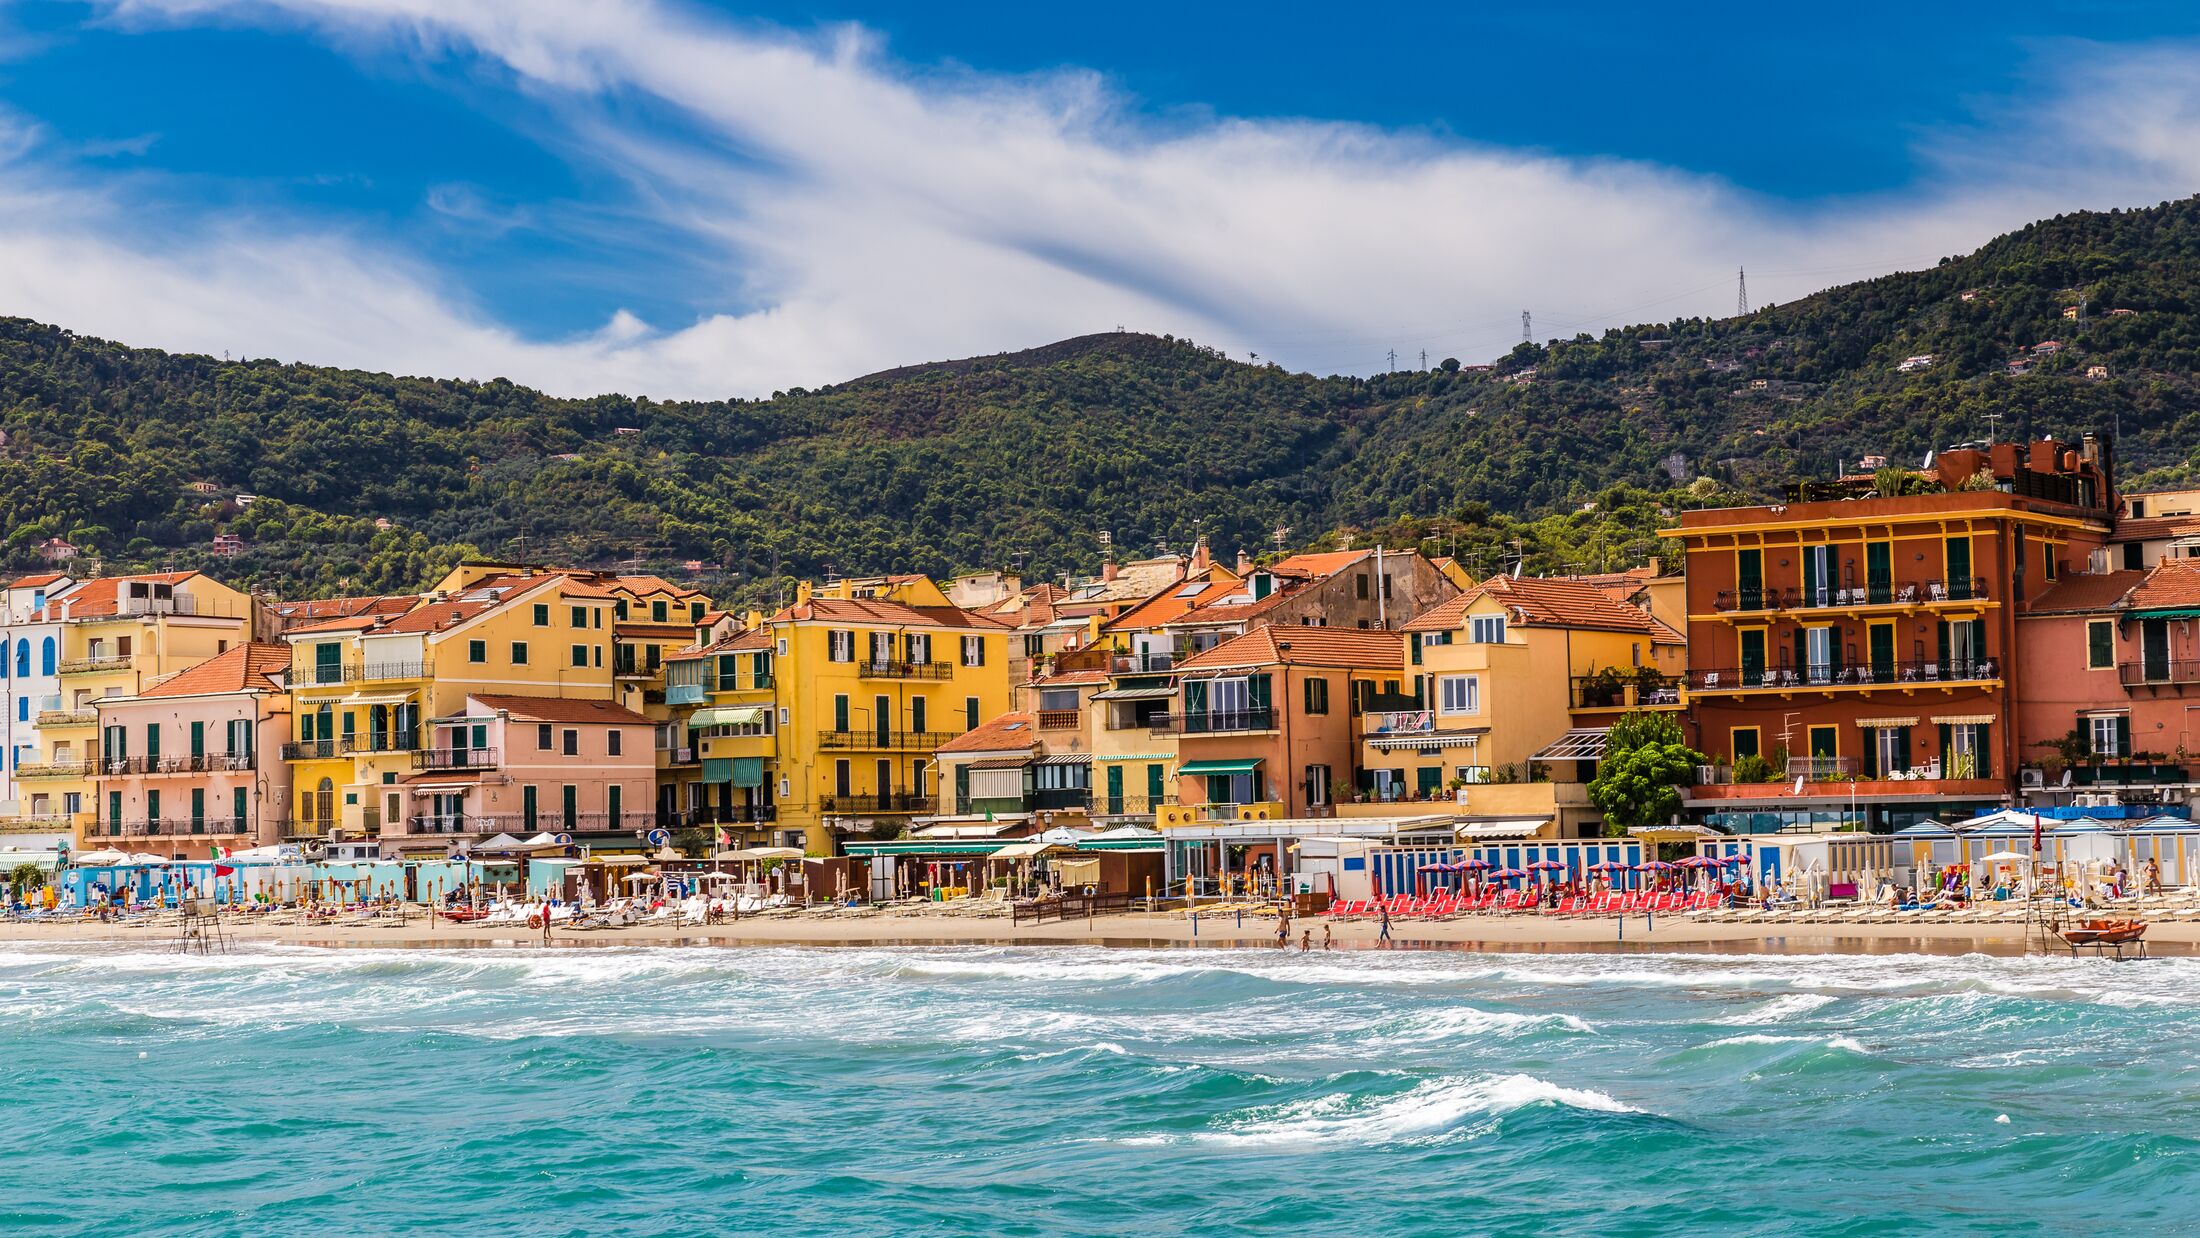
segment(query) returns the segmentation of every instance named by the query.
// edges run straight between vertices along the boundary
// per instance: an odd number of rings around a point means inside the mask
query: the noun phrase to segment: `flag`
[[[2040,814],[2035,810],[2034,817],[2034,825],[2031,843],[2033,852],[2036,856],[2042,849],[2042,824]]]
[[[214,870],[216,877],[227,877],[235,874],[236,870],[233,866],[217,864]]]

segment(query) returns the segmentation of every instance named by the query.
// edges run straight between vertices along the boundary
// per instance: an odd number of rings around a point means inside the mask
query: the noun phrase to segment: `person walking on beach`
[[[1325,951],[1333,949],[1333,924],[1325,921],[1323,926],[1324,930],[1324,934],[1323,947]]]
[[[1380,915],[1378,941],[1386,943],[1392,941],[1391,928],[1391,914],[1387,903],[1379,903]]]
[[[551,941],[551,904],[546,901],[541,907],[542,929],[542,942],[548,945]]]
[[[1279,910],[1278,917],[1277,940],[1279,948],[1288,948],[1290,931],[1290,922],[1288,912]]]
[[[1311,929],[1306,929],[1302,934],[1300,947],[1302,954],[1311,951]]]

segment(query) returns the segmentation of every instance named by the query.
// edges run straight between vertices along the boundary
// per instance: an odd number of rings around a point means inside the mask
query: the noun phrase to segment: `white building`
[[[0,593],[0,690],[0,703],[6,711],[0,717],[0,818],[20,815],[17,771],[22,762],[38,760],[41,749],[36,725],[40,712],[61,708],[58,674],[62,625],[48,609],[49,603],[66,595],[78,583],[65,573],[43,573],[14,579]]]

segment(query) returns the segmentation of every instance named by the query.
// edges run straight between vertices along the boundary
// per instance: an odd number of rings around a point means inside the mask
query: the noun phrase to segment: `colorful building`
[[[2082,449],[2052,442],[1945,451],[1916,483],[1926,492],[1878,498],[1869,477],[1792,488],[1787,504],[1687,512],[1673,531],[1687,549],[1689,667],[1686,686],[1698,745],[1716,764],[1689,802],[1708,822],[1741,831],[1864,821],[1896,829],[1937,814],[2000,804],[2012,794],[2020,755],[2014,704],[2032,691],[2038,674],[2013,657],[2018,616],[2062,579],[2088,568],[2108,541],[2116,503],[2105,447],[2088,438]]]
[[[40,744],[39,761],[17,768],[19,813],[44,821],[68,821],[81,840],[99,832],[100,814],[92,775],[97,761],[127,758],[131,752],[102,749],[98,709],[102,700],[138,695],[159,680],[251,642],[262,621],[251,597],[196,571],[91,579],[48,599],[44,609],[31,614],[33,624],[59,624],[60,640],[54,707],[34,713]]]
[[[88,844],[183,859],[206,859],[276,841],[290,799],[290,771],[279,755],[292,727],[286,679],[292,662],[288,645],[248,642],[151,684],[133,695],[99,699],[96,703],[103,755],[94,774],[100,810]]]
[[[643,716],[605,699],[471,692],[458,710],[432,720],[418,755],[421,768],[398,781],[412,808],[395,849],[436,850],[457,838],[476,839],[506,832],[523,837],[549,831],[593,850],[643,850],[642,839],[655,824],[651,800],[657,772],[651,722]]]
[[[12,580],[0,596],[0,828],[66,835],[73,822],[52,813],[39,820],[29,820],[16,777],[21,766],[38,764],[42,750],[37,718],[61,708],[59,669],[62,627],[58,618],[46,614],[49,600],[63,596],[76,582],[64,573],[41,573]]]

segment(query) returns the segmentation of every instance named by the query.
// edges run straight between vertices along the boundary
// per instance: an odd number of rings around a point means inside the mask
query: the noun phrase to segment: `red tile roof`
[[[534,722],[651,725],[646,717],[608,701],[600,700],[473,693],[468,699],[488,709],[509,713],[513,718]]]
[[[881,599],[842,599],[813,597],[808,601],[785,608],[772,616],[768,622],[777,623],[814,621],[858,624],[1008,630],[1014,626],[994,618],[951,606],[913,606]]]
[[[174,585],[199,577],[200,573],[193,571],[96,578],[82,583],[59,598],[49,598],[46,610],[54,617],[93,618],[119,614],[120,586],[126,582],[143,582]]]
[[[1029,749],[1037,745],[1033,714],[1025,712],[1009,712],[995,717],[969,732],[938,746],[936,753],[973,752]]]
[[[33,588],[51,584],[68,578],[65,573],[42,573],[18,578],[9,583],[8,588]]]
[[[770,633],[763,629],[752,629],[730,633],[705,646],[666,655],[665,661],[699,659],[719,654],[769,650],[773,647],[773,639]]]
[[[1598,586],[1573,578],[1518,578],[1499,574],[1407,623],[1406,631],[1442,631],[1460,626],[1473,602],[1489,596],[1507,607],[1514,622],[1529,625],[1632,632],[1656,636],[1661,625],[1644,610],[1614,598]]]
[[[614,622],[613,627],[615,636],[657,639],[680,639],[693,640],[695,633],[695,626],[686,624],[664,624],[633,622]]]
[[[1312,579],[1325,578],[1370,557],[1374,551],[1368,549],[1291,555],[1269,566],[1267,570],[1279,575],[1304,577]]]
[[[1242,581],[1230,571],[1218,565],[1208,568],[1206,581],[1188,580],[1173,582],[1103,625],[1105,631],[1134,631],[1157,627],[1176,620],[1195,607],[1216,601],[1242,588]],[[1178,596],[1197,582],[1204,585],[1199,592],[1186,596]]]
[[[2122,570],[2097,575],[2085,574],[2066,576],[2031,600],[2023,613],[2028,615],[2102,612],[2114,608],[2134,587],[2147,578],[2146,571]]]
[[[1400,632],[1306,626],[1264,625],[1176,664],[1179,672],[1247,666],[1284,665],[1393,669],[1404,665],[1404,637]]]
[[[1033,678],[1032,687],[1056,687],[1079,686],[1107,683],[1111,677],[1105,670],[1086,670],[1065,672]]]
[[[252,690],[283,691],[281,679],[292,666],[292,650],[287,644],[255,643],[241,645],[170,676],[139,693],[141,697],[173,697]]]
[[[2133,589],[2124,604],[2131,610],[2183,609],[2200,607],[2200,560],[2170,558],[2147,573],[2143,582]]]
[[[530,575],[489,577],[441,601],[424,601],[405,613],[390,619],[376,631],[386,633],[432,633],[442,631],[524,598],[533,600],[550,585],[560,594],[571,592],[575,596],[598,596],[598,590],[575,588],[573,580],[560,574],[534,574]]]
[[[2119,519],[2115,526],[2113,536],[2117,542],[2160,540],[2200,533],[2200,515],[2188,514]]]

